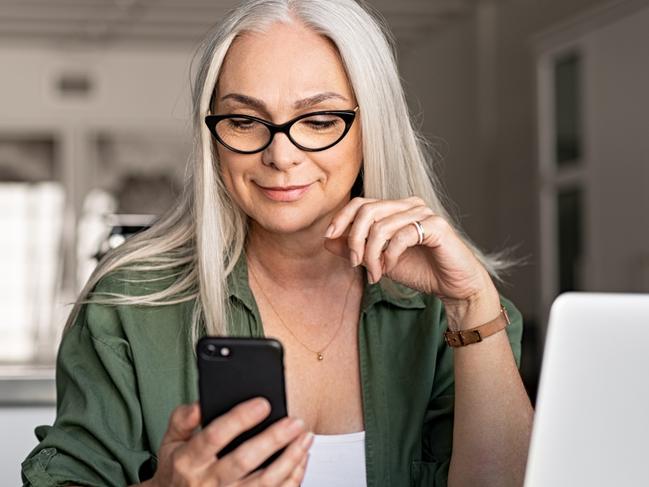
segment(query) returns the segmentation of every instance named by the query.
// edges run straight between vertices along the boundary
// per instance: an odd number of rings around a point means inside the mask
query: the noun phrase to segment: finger
[[[408,225],[399,230],[391,239],[389,244],[383,253],[383,269],[386,274],[391,272],[398,262],[400,257],[407,248],[417,245],[419,238],[418,233],[414,225]],[[422,244],[428,247],[436,247],[444,236],[450,227],[449,223],[441,217],[437,215],[433,215],[419,221],[423,228],[425,237]]]
[[[292,471],[291,476],[282,484],[282,487],[295,487],[300,486],[304,478],[310,454],[307,452],[298,466]],[[259,480],[263,474],[265,470],[259,470],[246,477],[244,484],[237,484],[238,487],[241,486],[252,485],[256,486],[260,484]]]
[[[350,251],[348,245],[347,239],[347,235],[343,234],[341,237],[333,239],[324,239],[324,248],[336,255],[349,261],[350,255]]]
[[[350,250],[350,258],[352,261],[352,265],[358,265],[364,261],[365,244],[369,233],[370,228],[373,224],[394,213],[404,211],[416,206],[420,206],[420,198],[409,198],[400,200],[381,200],[365,204],[356,213],[351,224],[348,237],[348,243]]]
[[[353,219],[359,208],[368,203],[378,201],[377,199],[373,199],[360,197],[355,197],[348,202],[333,218],[327,232],[327,238],[339,238]],[[329,229],[333,229],[330,234]]]
[[[312,444],[313,440],[313,434],[309,432],[304,432],[292,442],[288,448],[269,466],[258,473],[259,484],[264,485],[298,485],[303,476],[305,467],[301,468],[302,465],[306,465],[308,451]]]
[[[296,487],[300,486],[304,478],[306,471],[310,454],[308,452],[295,470],[293,470],[290,477],[286,483],[283,487]]]
[[[182,441],[186,441],[191,437],[194,430],[199,426],[201,418],[200,413],[200,408],[197,402],[196,403],[181,405],[174,409],[170,417],[168,427],[162,441],[162,445],[173,442]]]
[[[236,437],[259,423],[269,415],[271,409],[270,404],[265,398],[254,398],[238,404],[229,411],[214,420],[188,442],[187,447],[188,454],[198,464],[204,464],[208,462],[213,462],[216,454]]]
[[[410,225],[417,235],[416,230],[412,222],[422,220],[431,216],[434,214],[432,210],[425,206],[418,206],[413,208],[388,216],[373,224],[370,229],[368,238],[365,247],[364,263],[368,271],[372,282],[378,282],[384,272],[384,261],[383,252],[388,249],[384,244],[392,240],[399,230]]]
[[[254,437],[241,444],[234,450],[220,459],[215,466],[215,473],[222,484],[227,485],[246,476],[261,464],[274,453],[288,444],[304,431],[304,422],[298,419],[286,417],[276,422]],[[272,465],[276,463],[287,452],[284,452]]]
[[[299,486],[304,474],[304,470],[308,456],[308,451],[313,442],[313,433],[306,432],[295,440],[277,460],[267,468],[261,477],[262,485],[290,485]]]

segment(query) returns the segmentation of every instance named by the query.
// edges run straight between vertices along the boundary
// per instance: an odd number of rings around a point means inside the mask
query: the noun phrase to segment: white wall
[[[422,129],[427,138],[433,142],[440,154],[438,171],[449,194],[459,205],[458,211],[462,224],[469,234],[483,244],[488,222],[483,216],[487,189],[484,185],[484,166],[478,162],[476,104],[477,106],[476,79],[477,72],[475,19],[470,16],[455,21],[421,42],[401,52],[400,66],[412,112],[420,117],[423,122]]]
[[[171,49],[83,48],[79,47],[53,48],[27,46],[3,45],[0,49],[0,65],[2,69],[2,87],[0,91],[0,105],[2,109],[0,124],[10,127],[26,124],[46,127],[57,126],[85,126],[150,123],[157,125],[183,127],[188,115],[189,62],[192,50],[179,48]],[[87,72],[96,83],[96,90],[89,99],[77,100],[63,98],[57,94],[55,87],[56,81],[62,72]]]
[[[589,211],[586,230],[587,250],[584,278],[589,291],[634,291],[649,292],[649,184],[649,97],[646,92],[649,85],[649,4],[645,9],[595,31],[584,38],[585,54],[584,76],[586,87],[586,143],[592,170],[588,172],[589,192],[587,196]]]

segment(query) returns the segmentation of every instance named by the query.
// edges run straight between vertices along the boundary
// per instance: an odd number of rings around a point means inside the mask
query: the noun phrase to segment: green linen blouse
[[[38,426],[35,430],[39,443],[22,464],[22,477],[25,486],[44,487],[74,484],[93,486],[125,486],[151,478],[157,466],[157,453],[172,410],[180,404],[196,401],[198,397],[197,369],[189,325],[194,301],[179,304],[158,306],[109,306],[91,302],[83,306],[76,323],[63,337],[57,358],[57,418],[52,426]],[[358,330],[363,412],[365,427],[365,453],[367,486],[446,486],[452,447],[454,391],[453,350],[444,342],[443,333],[447,327],[443,304],[435,296],[418,293],[408,298],[391,296],[380,285],[365,283]],[[246,260],[242,255],[228,280],[233,311],[229,335],[264,337],[260,314],[249,286]],[[171,282],[166,278],[144,283],[119,271],[101,279],[93,291],[139,295],[162,289]],[[516,363],[520,367],[522,315],[511,302],[501,295],[501,302],[507,309],[512,322],[506,329]]]

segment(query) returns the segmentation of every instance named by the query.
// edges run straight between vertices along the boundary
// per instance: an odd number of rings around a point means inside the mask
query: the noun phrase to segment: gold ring
[[[421,245],[423,242],[425,235],[424,230],[422,224],[418,221],[411,222],[415,227],[418,233],[418,240],[417,245]]]

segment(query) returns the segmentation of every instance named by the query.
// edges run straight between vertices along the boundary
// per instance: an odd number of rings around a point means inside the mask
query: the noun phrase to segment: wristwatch
[[[485,338],[500,331],[511,323],[507,311],[505,307],[501,303],[501,311],[495,319],[476,327],[466,330],[453,331],[447,330],[444,334],[446,343],[452,347],[459,347],[480,342]]]

